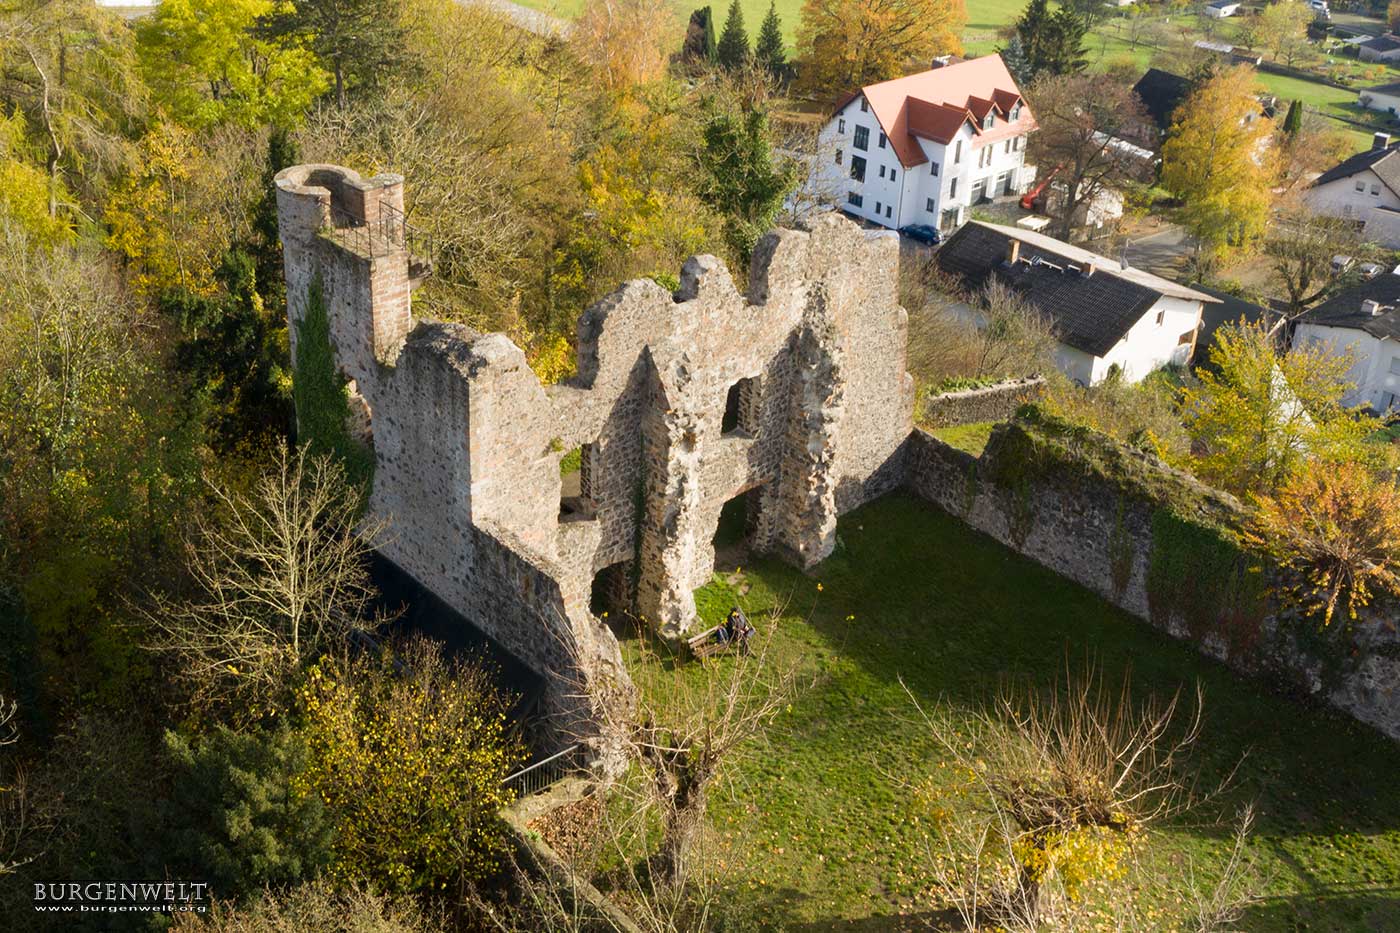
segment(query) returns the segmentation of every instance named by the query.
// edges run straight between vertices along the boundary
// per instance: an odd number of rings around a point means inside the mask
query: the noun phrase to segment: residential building
[[[1216,337],[1222,326],[1236,324],[1242,321],[1248,324],[1268,324],[1277,317],[1269,309],[1240,297],[1198,282],[1191,284],[1192,288],[1217,298],[1219,303],[1203,305],[1201,328],[1198,335],[1192,365],[1209,365],[1210,352],[1216,345]]]
[[[1361,107],[1388,113],[1392,115],[1400,114],[1400,82],[1391,82],[1386,84],[1365,88],[1358,92],[1358,102]]]
[[[943,245],[935,257],[940,268],[974,291],[995,278],[1010,286],[1051,321],[1058,340],[1056,363],[1060,370],[1083,386],[1098,383],[1115,370],[1131,383],[1166,365],[1185,365],[1191,359],[1205,304],[1220,301],[1213,296],[1041,234],[1017,228],[974,222],[963,227]]]
[[[1369,39],[1358,45],[1358,57],[1365,62],[1388,62],[1400,60],[1400,38],[1392,34],[1388,34]]]
[[[1212,18],[1221,19],[1232,16],[1238,11],[1241,4],[1236,0],[1215,0],[1217,1],[1207,4],[1204,11],[1207,16]]]
[[[1156,68],[1149,68],[1133,87],[1134,93],[1139,97],[1147,114],[1158,131],[1158,143],[1170,131],[1176,111],[1194,89],[1190,79]],[[1228,56],[1232,63],[1252,63],[1258,54],[1240,47],[1221,45],[1210,50]],[[1248,115],[1244,121],[1246,125],[1259,117],[1273,118],[1278,105],[1278,99],[1271,95],[1259,95],[1259,112]],[[1197,47],[1205,47],[1213,44],[1197,42]]]
[[[1400,409],[1400,275],[1386,272],[1340,293],[1303,315],[1296,324],[1294,346],[1323,346],[1339,354],[1348,353],[1353,357],[1348,379],[1355,387],[1345,400],[1348,404],[1369,406],[1378,412]]]
[[[1142,102],[1145,111],[1157,128],[1160,136],[1165,136],[1170,129],[1174,112],[1190,93],[1191,83],[1184,77],[1156,68],[1149,68],[1132,88]]]
[[[1400,248],[1400,145],[1392,144],[1387,133],[1375,133],[1371,148],[1348,158],[1319,176],[1309,187],[1304,200],[1315,211],[1325,215],[1355,220],[1363,224],[1365,238],[1387,248]]]
[[[892,228],[924,223],[948,231],[965,222],[968,206],[1000,196],[1020,194],[1034,177],[1034,167],[1024,165],[1027,136],[1037,124],[1017,85],[999,55],[993,54],[857,89],[840,102],[820,134],[816,158],[807,185],[825,191],[837,185],[845,191],[839,206],[851,216]]]

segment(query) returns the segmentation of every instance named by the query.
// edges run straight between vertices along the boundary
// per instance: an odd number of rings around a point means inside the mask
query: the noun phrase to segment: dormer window
[[[984,117],[982,123],[982,129],[989,129],[993,127],[995,123],[995,118],[994,113],[990,112]]]
[[[860,100],[860,108],[861,112],[868,112],[868,101],[863,96]]]
[[[1021,105],[1018,101],[1011,109],[1008,118],[1010,121],[1015,122],[1019,117],[1021,109]]]

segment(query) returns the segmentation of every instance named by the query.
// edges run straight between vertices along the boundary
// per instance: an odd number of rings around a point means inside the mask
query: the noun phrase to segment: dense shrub
[[[192,876],[207,880],[218,897],[242,897],[265,885],[292,883],[311,876],[330,862],[331,831],[320,798],[297,789],[296,779],[307,765],[306,741],[286,728],[241,734],[222,728],[195,742],[168,731],[164,741],[174,769],[168,825],[181,828],[172,840],[172,854],[192,868]]]

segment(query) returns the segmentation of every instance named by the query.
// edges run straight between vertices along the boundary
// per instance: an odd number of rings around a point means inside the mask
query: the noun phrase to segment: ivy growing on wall
[[[1136,548],[1126,525],[1126,502],[1124,497],[1120,495],[1117,501],[1114,527],[1109,539],[1110,576],[1115,596],[1122,597],[1130,581],[1136,556]]]
[[[296,409],[298,441],[317,455],[329,454],[340,462],[353,483],[367,490],[372,479],[374,465],[372,453],[351,435],[347,426],[351,415],[347,382],[336,364],[330,338],[330,328],[322,284],[318,277],[309,288],[306,314],[297,324],[296,362],[293,386],[293,400]]]
[[[1150,613],[1162,625],[1173,616],[1180,617],[1193,639],[1199,641],[1211,634],[1221,635],[1232,655],[1250,650],[1257,644],[1268,609],[1265,575],[1258,557],[1243,548],[1235,532],[1175,512],[1170,507],[1155,510],[1152,521],[1152,547],[1146,581]]]

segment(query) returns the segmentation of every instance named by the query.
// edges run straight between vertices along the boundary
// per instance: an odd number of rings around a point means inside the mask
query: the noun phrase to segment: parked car
[[[902,235],[922,244],[935,245],[941,243],[941,233],[934,227],[929,225],[917,224],[903,227],[898,231]]]

